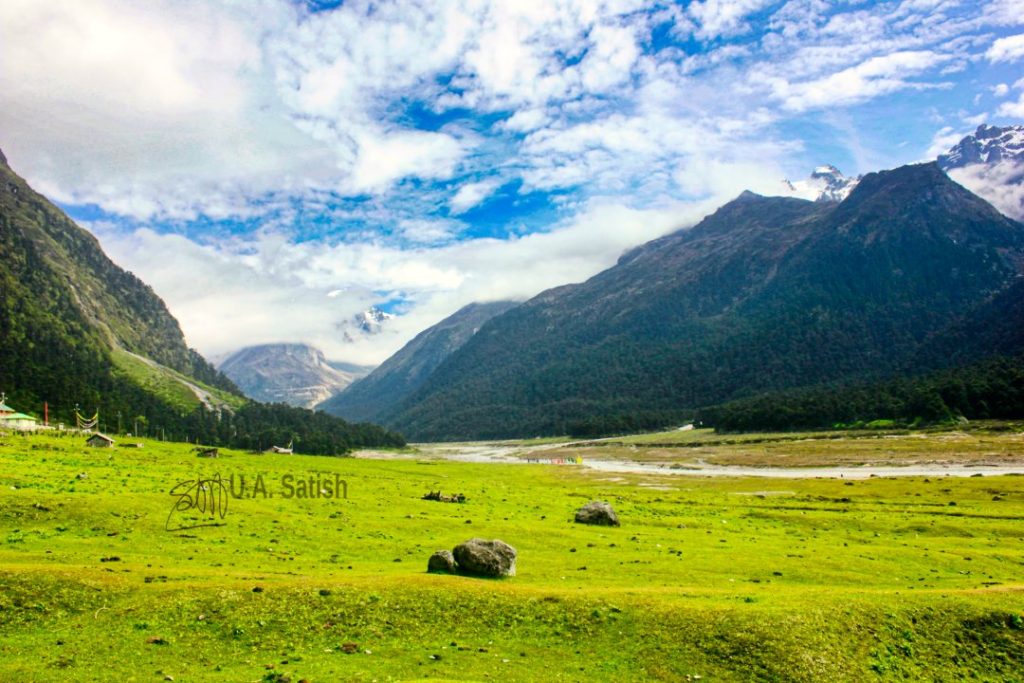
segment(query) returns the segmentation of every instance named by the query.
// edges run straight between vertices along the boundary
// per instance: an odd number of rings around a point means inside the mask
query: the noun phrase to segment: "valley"
[[[691,0],[687,2],[318,0],[63,1],[0,0],[0,598],[0,683],[325,683],[330,682],[671,683],[1024,683],[1024,0]]]
[[[1012,681],[1024,652],[1024,586],[1020,582],[1024,476],[883,476],[861,479],[728,476],[677,477],[659,471],[609,472],[573,465],[456,461],[444,452],[520,458],[552,458],[579,451],[585,459],[662,461],[671,453],[709,448],[700,457],[763,467],[858,462],[857,452],[873,452],[872,465],[906,466],[923,452],[943,453],[943,462],[988,463],[996,451],[1007,468],[1024,464],[1021,425],[990,423],[974,431],[875,435],[765,434],[731,438],[696,430],[580,444],[562,440],[461,445],[428,444],[356,458],[260,455],[222,448],[218,459],[197,458],[192,446],[144,440],[142,449],[87,449],[79,437],[9,434],[0,439],[0,680],[423,680],[750,680],[837,681],[982,678]],[[218,476],[266,480],[270,496],[231,497],[217,526],[167,532],[175,483]],[[472,537],[500,538],[518,549],[518,575],[500,580],[425,573],[429,553]],[[285,498],[279,482],[311,476],[346,482],[347,498]],[[606,500],[616,508],[622,527],[573,525],[571,513],[588,500]],[[425,492],[464,493],[463,505],[422,500]],[[682,435],[700,447],[664,446]],[[210,517],[192,510],[180,513],[185,522]]]

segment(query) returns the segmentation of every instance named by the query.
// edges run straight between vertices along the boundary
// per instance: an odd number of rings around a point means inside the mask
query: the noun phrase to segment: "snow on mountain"
[[[1024,220],[1024,125],[1000,127],[983,125],[937,158],[938,165],[954,180],[987,200],[1003,213],[1017,220]]]
[[[942,169],[948,171],[954,168],[960,168],[974,164],[984,164],[993,165],[1003,161],[1024,161],[1024,126],[1019,125],[1003,127],[989,126],[981,124],[974,133],[965,137],[945,154],[940,155],[937,160]]]
[[[388,321],[395,317],[391,314],[387,313],[376,307],[372,307],[354,316],[354,321],[358,327],[369,334],[377,334]]]
[[[240,349],[229,356],[219,365],[219,369],[235,382],[247,396],[265,402],[281,402],[296,406],[311,408],[335,394],[357,379],[368,373],[371,368],[352,366],[341,368],[327,361],[321,351],[304,344],[267,344]]]
[[[814,201],[839,202],[846,198],[859,181],[860,177],[847,177],[837,167],[830,165],[816,167],[808,179],[799,181],[783,180],[787,195],[791,194]]]
[[[362,339],[380,334],[395,316],[385,312],[375,306],[373,306],[336,325],[346,343],[352,343]]]

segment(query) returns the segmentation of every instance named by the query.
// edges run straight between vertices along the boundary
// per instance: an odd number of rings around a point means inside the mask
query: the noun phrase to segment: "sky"
[[[786,193],[784,179],[804,179],[816,165],[833,164],[850,176],[930,159],[980,125],[1024,122],[1024,0],[708,0],[676,3],[623,0],[363,1],[293,0],[4,0],[0,5],[0,144],[13,169],[97,236],[110,257],[152,286],[179,320],[190,344],[212,358],[257,343],[307,342],[334,359],[376,365],[425,328],[472,301],[521,300],[560,284],[581,281],[610,266],[628,248],[692,224],[747,188],[765,194]],[[354,334],[350,319],[371,305],[395,314],[377,336]]]

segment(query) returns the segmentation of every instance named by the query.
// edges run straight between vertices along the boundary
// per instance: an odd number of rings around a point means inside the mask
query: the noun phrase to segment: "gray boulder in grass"
[[[456,573],[456,563],[452,553],[447,550],[439,550],[432,554],[428,561],[428,572],[433,573]]]
[[[578,510],[575,515],[575,522],[583,524],[607,526],[621,526],[618,517],[609,503],[601,501],[593,501],[588,503]]]
[[[515,576],[517,552],[515,548],[498,539],[488,540],[474,538],[456,546],[452,552],[460,573],[491,577],[498,577]]]

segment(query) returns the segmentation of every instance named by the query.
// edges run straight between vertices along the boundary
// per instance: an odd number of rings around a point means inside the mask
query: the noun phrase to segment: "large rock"
[[[474,538],[458,545],[454,548],[453,555],[460,572],[470,574],[493,577],[514,576],[516,571],[517,550],[501,540],[486,540]]]
[[[583,524],[609,526],[619,526],[620,524],[618,517],[609,503],[601,501],[592,501],[587,504],[578,510],[575,515],[575,522]]]
[[[456,573],[456,563],[453,554],[447,550],[439,550],[432,554],[428,561],[428,572],[435,573]]]

